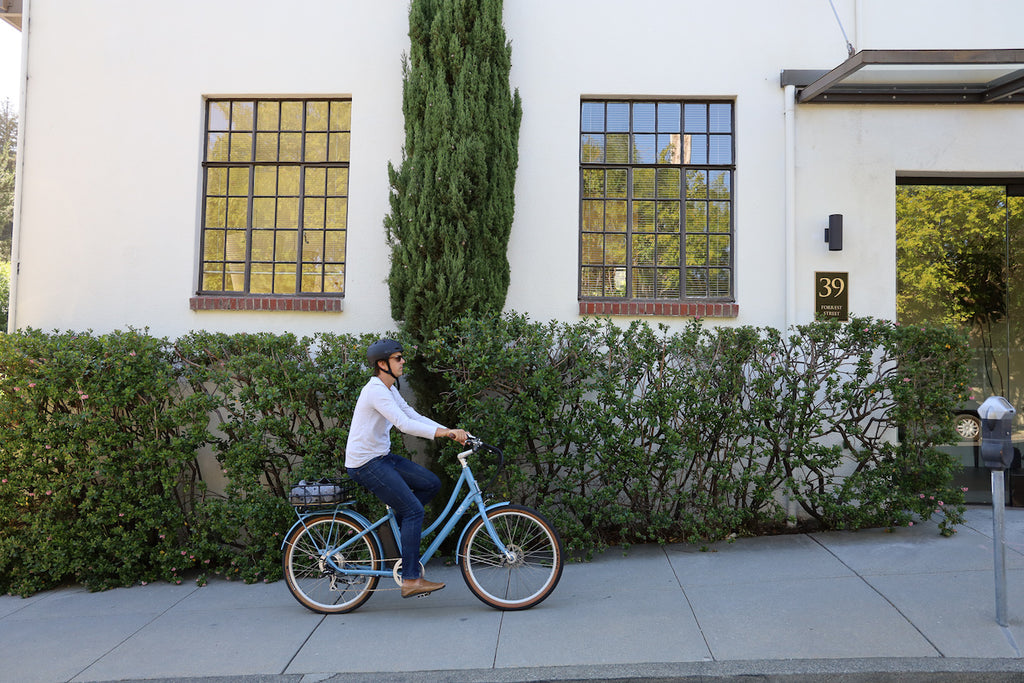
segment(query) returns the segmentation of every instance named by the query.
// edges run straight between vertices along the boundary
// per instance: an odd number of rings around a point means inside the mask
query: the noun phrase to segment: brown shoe
[[[422,577],[411,580],[403,580],[401,589],[402,597],[407,598],[419,595],[424,596],[441,589],[446,588],[444,583],[431,582]]]

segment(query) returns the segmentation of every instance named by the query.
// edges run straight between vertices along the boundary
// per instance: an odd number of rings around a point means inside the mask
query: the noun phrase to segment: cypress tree
[[[511,48],[502,25],[502,0],[411,0],[409,16],[410,52],[403,57],[403,111],[405,119],[405,141],[400,168],[389,164],[390,212],[384,223],[392,251],[389,284],[392,316],[415,343],[427,339],[434,330],[459,316],[496,314],[503,309],[509,283],[507,248],[514,211],[514,182],[518,159],[517,145],[522,109],[518,91],[510,91]]]

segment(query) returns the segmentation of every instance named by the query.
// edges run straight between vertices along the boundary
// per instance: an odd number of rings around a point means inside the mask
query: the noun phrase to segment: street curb
[[[625,683],[810,683],[825,680],[834,683],[1019,683],[1024,680],[1024,659],[998,658],[914,658],[767,660],[631,664],[401,672],[334,673],[184,678],[138,679],[116,683],[275,683],[580,683],[584,681],[615,681]]]

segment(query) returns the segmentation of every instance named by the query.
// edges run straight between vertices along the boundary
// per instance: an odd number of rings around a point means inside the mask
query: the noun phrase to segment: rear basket
[[[309,482],[302,480],[290,490],[289,501],[294,507],[309,507],[335,505],[353,501],[355,485],[350,479],[332,479],[325,478]]]

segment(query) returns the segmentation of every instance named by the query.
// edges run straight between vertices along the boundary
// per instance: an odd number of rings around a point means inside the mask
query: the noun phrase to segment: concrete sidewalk
[[[547,601],[529,611],[502,613],[481,604],[463,584],[458,568],[429,564],[429,577],[449,583],[447,589],[423,599],[402,600],[392,583],[352,614],[325,616],[309,612],[292,598],[283,582],[258,586],[217,580],[207,586],[158,584],[94,593],[75,588],[50,591],[26,599],[0,596],[0,679],[3,683],[136,680],[262,681],[267,682],[361,681],[724,680],[869,680],[1020,681],[1024,673],[1024,510],[1006,510],[1009,628],[996,624],[991,508],[972,508],[956,536],[943,539],[932,522],[890,531],[835,532],[765,537],[715,544],[706,553],[691,545],[643,546],[608,551],[591,562],[568,564],[558,588]]]

